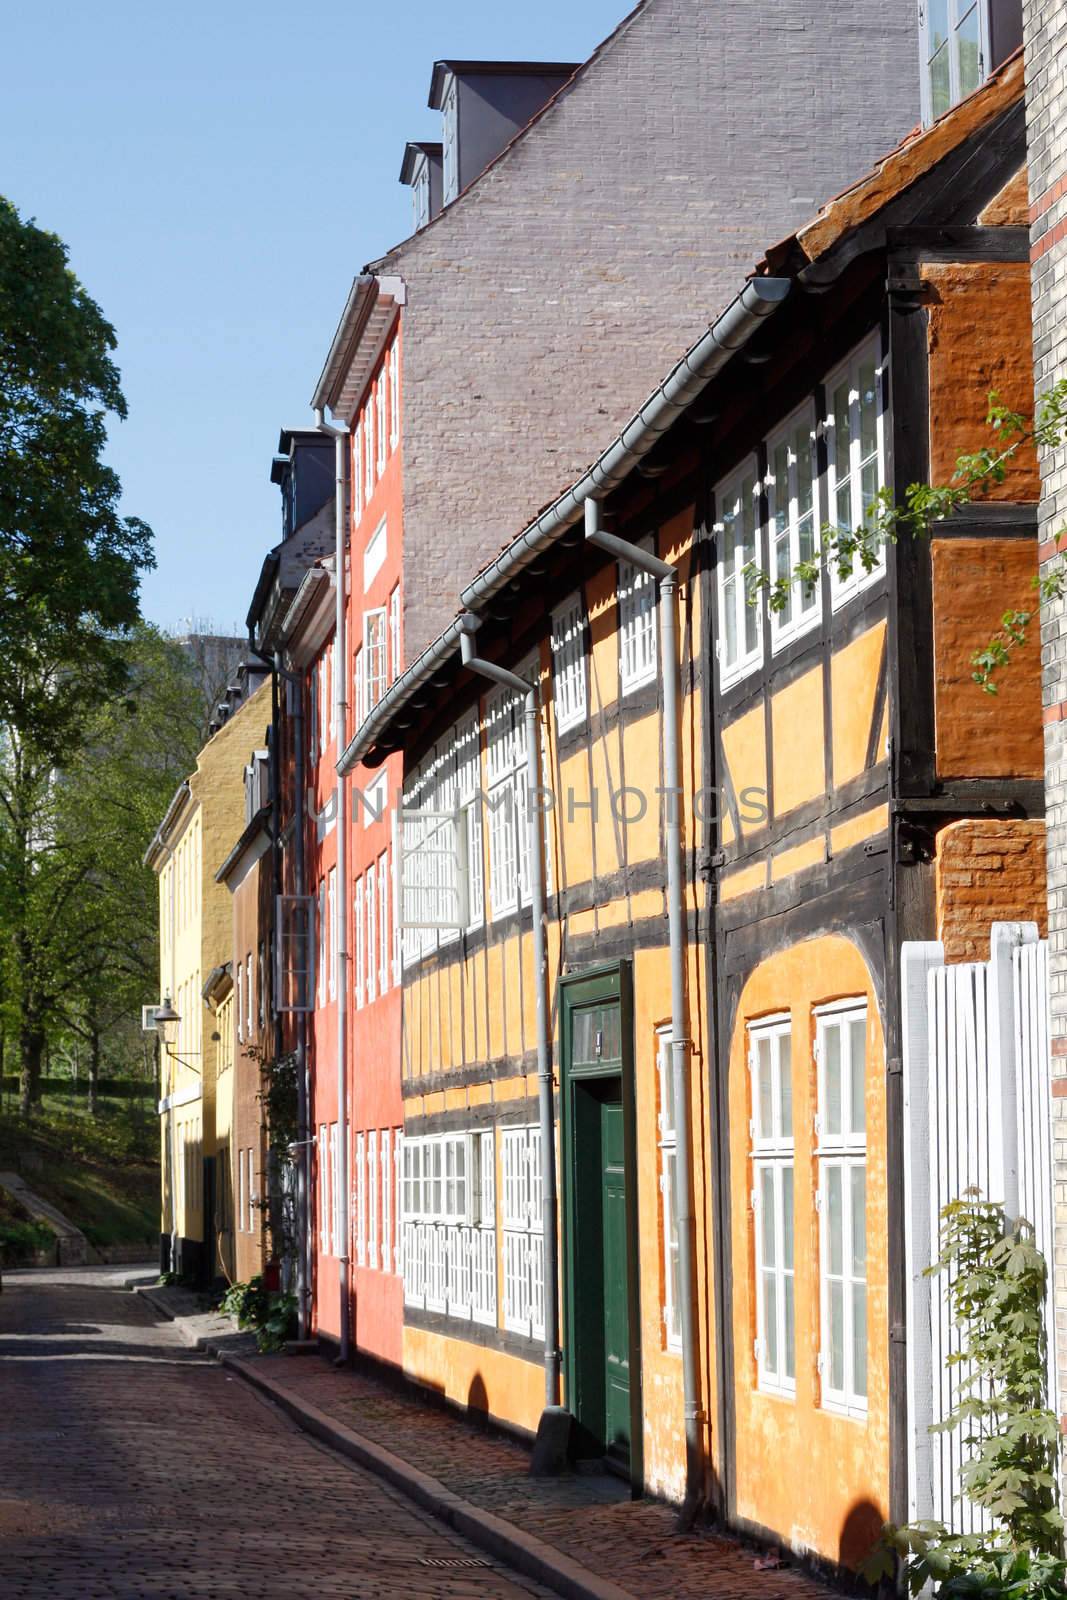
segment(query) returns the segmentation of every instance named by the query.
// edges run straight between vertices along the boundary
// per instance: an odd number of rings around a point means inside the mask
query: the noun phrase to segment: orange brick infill
[[[1053,1079],[1051,1085],[1052,1098],[1063,1098],[1067,1099],[1067,1078],[1061,1078],[1057,1079]]]
[[[1054,724],[1067,718],[1067,701],[1060,701],[1043,708],[1042,715],[1042,721],[1044,725]]]
[[[1043,564],[1053,559],[1057,556],[1067,554],[1067,541],[1057,536],[1040,542],[1038,546],[1038,561]]]
[[[947,961],[988,960],[992,923],[1006,921],[1035,921],[1043,933],[1047,923],[1047,897],[1044,822],[1019,819],[965,819],[948,825],[938,833],[935,873],[938,936],[944,945]]]
[[[1067,1057],[1067,1036],[1062,1036],[1051,1039],[1051,1053],[1053,1057]]]

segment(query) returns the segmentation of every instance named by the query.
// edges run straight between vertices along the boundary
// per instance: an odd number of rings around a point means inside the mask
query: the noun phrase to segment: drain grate
[[[441,1569],[476,1568],[489,1568],[492,1562],[483,1558],[462,1556],[450,1556],[446,1557],[418,1557],[418,1563],[426,1567]]]

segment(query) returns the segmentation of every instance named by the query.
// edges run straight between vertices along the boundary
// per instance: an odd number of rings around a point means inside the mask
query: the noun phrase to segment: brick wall
[[[1024,0],[1024,32],[1026,57],[1035,385],[1039,394],[1067,372],[1067,0]],[[1067,719],[1067,608],[1048,605],[1042,621],[1043,708],[1045,731],[1046,811],[1048,830],[1048,897],[1054,1085],[1054,1176],[1056,1209],[1057,1337],[1061,1408],[1067,1410]],[[1054,559],[1054,536],[1067,522],[1067,451],[1061,450],[1043,455],[1040,530],[1043,561]]]
[[[948,962],[988,960],[991,925],[997,921],[1036,921],[1043,935],[1046,927],[1045,874],[1045,829],[1041,821],[968,819],[948,825],[938,834],[935,872],[938,938],[943,941]]]
[[[735,0],[647,0],[526,134],[452,208],[377,265],[406,280],[404,386],[405,657],[410,661],[453,614],[461,585],[544,505],[587,467],[681,354],[734,295],[765,248],[810,217],[822,202],[854,180],[916,124],[919,114],[917,15],[914,0],[857,0],[828,14],[804,0],[755,6]]]

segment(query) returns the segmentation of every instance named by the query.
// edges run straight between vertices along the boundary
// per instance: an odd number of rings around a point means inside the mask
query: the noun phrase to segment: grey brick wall
[[[1026,0],[1024,7],[1034,332],[1035,388],[1038,395],[1067,373],[1067,0]],[[1056,1325],[1060,1409],[1067,1412],[1067,719],[1067,609],[1060,604],[1047,607],[1042,620],[1043,695],[1045,739],[1051,1009],[1052,1013],[1054,1153],[1057,1288]],[[1067,524],[1067,451],[1060,449],[1043,456],[1040,528],[1043,562],[1058,559],[1048,545]]]
[[[453,614],[459,590],[477,568],[590,463],[677,358],[733,296],[760,255],[874,163],[919,121],[917,0],[777,1],[763,6],[732,0],[648,0],[529,131],[452,208],[377,265],[407,281],[404,321],[405,654],[409,662]]]

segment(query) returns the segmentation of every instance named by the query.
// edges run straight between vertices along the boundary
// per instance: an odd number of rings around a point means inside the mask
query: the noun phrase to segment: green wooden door
[[[578,1459],[607,1459],[627,1468],[635,1494],[640,1492],[643,1478],[638,1284],[634,1081],[633,1076],[631,976],[627,961],[566,975],[561,981],[560,1019],[564,1354],[567,1405],[575,1419],[571,1446]]]
[[[601,1275],[603,1314],[603,1344],[606,1454],[629,1461],[631,1428],[629,1309],[627,1246],[627,1217],[623,1112],[620,1080],[613,1079],[606,1082],[600,1108],[600,1142],[602,1241]]]

